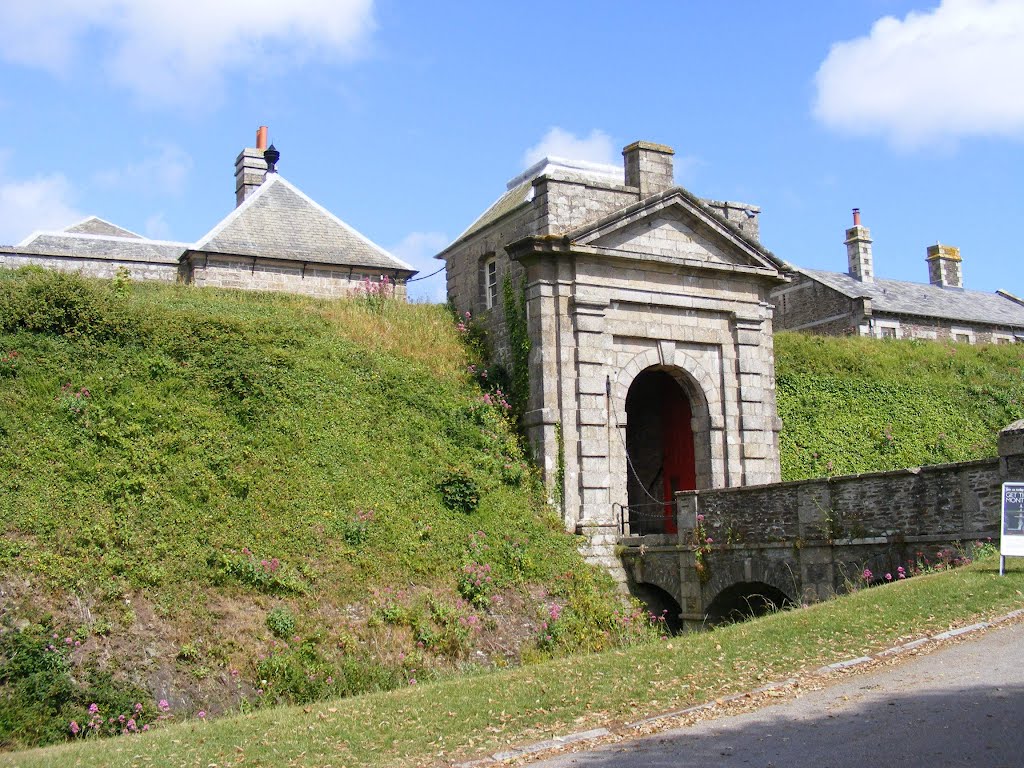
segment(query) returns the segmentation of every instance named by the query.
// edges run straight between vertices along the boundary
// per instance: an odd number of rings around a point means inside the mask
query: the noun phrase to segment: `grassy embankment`
[[[553,654],[628,643],[653,632],[639,614],[622,607],[607,576],[584,565],[556,515],[548,510],[500,405],[489,404],[468,372],[468,353],[444,308],[368,299],[336,302],[166,286],[93,283],[76,278],[32,272],[0,275],[0,730],[0,746],[29,745],[67,738],[70,721],[89,722],[88,706],[96,701],[104,714],[134,714],[137,727],[157,719],[156,701],[167,699],[174,714],[246,708],[380,690]],[[541,635],[553,609],[559,612],[561,632]]]
[[[1024,416],[1024,345],[971,345],[920,341],[884,341],[856,338],[825,338],[792,333],[776,334],[776,370],[778,410],[784,424],[781,440],[782,476],[787,480],[885,470],[978,459],[996,455],[997,431]]]
[[[135,700],[145,704],[139,724],[158,718],[154,701],[168,697],[174,717],[406,687],[550,655],[627,644],[651,635],[634,613],[618,611],[606,581],[580,563],[574,543],[540,501],[536,483],[498,407],[481,403],[481,391],[466,373],[467,351],[441,308],[362,301],[334,302],[171,287],[91,284],[41,276],[0,274],[0,563],[0,742],[23,745],[67,738],[69,721],[88,722],[87,705],[98,700],[104,713],[129,712]],[[780,333],[777,346],[783,470],[786,479],[992,456],[997,429],[1022,415],[1021,349],[817,339]],[[471,676],[447,690],[506,683]],[[477,495],[480,503],[473,512],[455,511]],[[32,663],[11,665],[16,651]]]
[[[137,737],[101,740],[0,757],[0,764],[31,768],[47,766],[182,766],[243,764],[249,766],[388,766],[440,764],[455,757],[463,759],[569,732],[633,721],[651,714],[679,709],[811,670],[828,663],[868,654],[927,633],[994,617],[1024,605],[1024,566],[1012,560],[1007,576],[999,578],[997,557],[990,557],[962,569],[927,575],[864,590],[804,609],[780,613],[704,633],[636,647],[429,684],[403,690],[299,707],[278,708],[214,721],[173,724]]]

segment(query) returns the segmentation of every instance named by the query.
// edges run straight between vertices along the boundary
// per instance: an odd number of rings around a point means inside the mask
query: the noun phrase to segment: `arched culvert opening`
[[[794,602],[782,591],[762,582],[741,582],[722,590],[713,600],[705,613],[705,622],[714,625],[743,621],[794,606]]]
[[[683,628],[680,606],[671,593],[653,584],[639,583],[630,582],[628,586],[631,595],[642,602],[650,613],[656,617],[664,617],[664,625],[668,634],[679,634]]]

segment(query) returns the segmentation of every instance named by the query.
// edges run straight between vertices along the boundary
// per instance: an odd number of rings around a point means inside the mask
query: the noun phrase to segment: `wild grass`
[[[972,345],[911,340],[879,340],[859,338],[831,338],[792,333],[777,333],[775,338],[778,411],[784,425],[780,440],[783,480],[887,470],[907,467],[978,459],[995,455],[998,430],[1024,416],[1024,348],[1020,345]]]
[[[0,766],[183,766],[216,764],[332,766],[345,765],[385,766],[424,765],[455,758],[464,759],[567,732],[633,721],[648,715],[679,709],[882,649],[930,633],[1000,615],[1024,604],[1024,565],[1012,559],[1007,577],[998,577],[998,558],[990,557],[962,569],[928,575],[865,590],[800,610],[786,611],[701,634],[678,637],[652,644],[510,670],[408,687],[402,690],[322,703],[308,707],[281,708],[209,722],[189,722],[160,728],[142,736],[0,756]]]
[[[329,302],[284,296],[154,285],[113,285],[31,271],[0,274],[0,351],[15,351],[16,368],[0,380],[0,573],[20,586],[0,600],[0,632],[16,632],[28,622],[83,635],[72,669],[99,662],[129,683],[146,685],[161,664],[164,691],[175,690],[191,710],[217,710],[243,699],[255,706],[400,685],[464,667],[467,648],[443,640],[443,608],[419,619],[419,636],[366,625],[374,591],[409,589],[411,599],[424,591],[458,609],[460,579],[466,565],[491,568],[495,592],[520,603],[518,624],[540,622],[548,600],[566,600],[565,579],[586,583],[593,594],[583,623],[600,625],[620,603],[608,576],[585,565],[554,511],[548,509],[519,441],[499,407],[488,404],[468,373],[468,354],[443,307],[354,300]],[[450,510],[439,486],[455,475],[475,489],[472,508]],[[295,616],[294,634],[283,648],[265,622],[276,608]],[[517,660],[528,633],[487,658],[485,664]],[[0,730],[0,744],[25,743],[29,733]],[[476,606],[478,623],[495,622],[486,606]],[[78,691],[76,707],[88,706],[88,691]]]
[[[0,639],[29,628],[81,639],[59,670],[32,683],[64,686],[46,713],[58,726],[25,723],[0,731],[0,746],[66,737],[66,721],[83,715],[96,690],[111,688],[109,700],[145,687],[154,701],[174,691],[176,716],[410,686],[413,703],[426,682],[468,673],[436,690],[448,700],[477,685],[479,627],[498,635],[501,621],[521,628],[514,647],[487,648],[486,666],[629,646],[657,632],[620,605],[608,576],[585,566],[555,513],[546,507],[537,476],[501,408],[487,402],[470,375],[468,351],[442,307],[375,301],[320,301],[291,296],[151,285],[103,284],[47,272],[0,272],[0,574]],[[785,420],[782,460],[788,478],[992,454],[995,430],[1021,415],[1021,351],[779,336],[779,405]],[[495,690],[452,718],[500,728],[487,744],[570,723],[619,717],[637,689],[609,677],[619,656],[595,662],[593,681],[580,681],[574,666],[534,667],[498,681],[516,692],[509,707]],[[42,698],[2,677],[8,660],[0,652],[0,695],[8,709]],[[380,731],[418,755],[430,744],[396,733],[407,710],[397,710]],[[557,691],[559,674],[584,686],[563,702],[536,687]],[[387,743],[352,732],[358,761]],[[675,654],[650,647],[661,672],[676,669]],[[658,706],[692,694],[654,696]],[[423,713],[422,728],[435,728],[434,713]]]

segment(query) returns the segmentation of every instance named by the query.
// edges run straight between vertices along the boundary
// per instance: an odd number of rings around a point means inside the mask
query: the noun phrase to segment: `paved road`
[[[727,768],[854,768],[920,766],[927,768],[974,766],[985,768],[1021,768],[1024,764],[1024,624],[1005,625],[924,655],[851,676],[835,684],[753,712],[705,722],[634,741],[529,764],[548,767],[684,768],[713,766]]]

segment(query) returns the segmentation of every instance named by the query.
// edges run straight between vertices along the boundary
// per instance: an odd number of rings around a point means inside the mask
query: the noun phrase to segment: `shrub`
[[[479,608],[486,608],[490,606],[495,586],[491,564],[471,562],[464,565],[459,575],[457,587],[459,594],[470,603]]]
[[[447,473],[437,485],[444,506],[449,510],[470,513],[476,510],[479,503],[479,491],[476,482],[465,473],[456,469]]]
[[[266,625],[274,635],[280,638],[287,638],[293,636],[295,629],[295,618],[289,609],[285,607],[276,607],[269,612],[266,618]]]
[[[401,671],[371,660],[357,659],[346,656],[336,663],[332,663],[321,654],[312,639],[278,648],[258,661],[255,670],[263,703],[307,703],[323,699],[394,689],[405,682]]]
[[[243,548],[242,553],[224,552],[213,552],[208,559],[208,563],[215,571],[215,580],[222,580],[229,577],[269,594],[302,594],[307,591],[307,587],[294,568],[276,558],[259,558],[247,548]]]
[[[100,670],[73,668],[71,650],[82,644],[81,633],[58,632],[49,621],[18,629],[8,626],[0,628],[0,730],[0,748],[39,746],[85,735],[114,735],[142,730],[154,719],[156,712],[143,691]]]
[[[13,377],[17,372],[17,360],[20,354],[15,350],[10,350],[0,356],[0,377]]]
[[[0,304],[8,308],[0,318],[0,330],[7,331],[22,329],[38,333],[86,336],[104,340],[129,338],[137,333],[137,324],[122,303],[116,302],[112,293],[101,289],[98,284],[76,275],[46,270],[29,270],[23,279],[0,281]]]
[[[351,547],[358,547],[364,542],[368,534],[369,528],[369,524],[376,518],[376,513],[372,510],[357,510],[353,517],[342,520],[338,522],[337,526],[340,531],[343,538]]]

